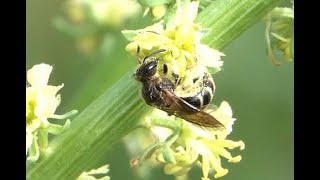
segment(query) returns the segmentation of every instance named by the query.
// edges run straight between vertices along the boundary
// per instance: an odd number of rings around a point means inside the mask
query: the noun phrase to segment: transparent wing
[[[174,115],[192,123],[197,124],[204,127],[209,127],[219,129],[224,129],[224,127],[222,123],[221,123],[217,120],[211,115],[193,106],[182,99],[171,92],[167,90],[163,90],[163,95],[165,100],[169,106],[160,107],[158,108],[164,111],[165,111],[170,115]]]

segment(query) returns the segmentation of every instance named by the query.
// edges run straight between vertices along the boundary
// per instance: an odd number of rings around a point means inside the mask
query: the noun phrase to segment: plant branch
[[[50,178],[51,179],[75,179],[85,170],[89,167],[93,168],[96,161],[104,157],[113,144],[135,128],[138,121],[149,109],[144,103],[139,96],[139,84],[134,81],[131,71],[124,76],[108,90],[93,102],[72,121],[70,129],[68,129],[62,134],[54,138],[50,143],[47,154],[35,164],[27,164],[27,179],[33,180]]]
[[[198,15],[196,21],[198,23],[203,27],[210,29],[210,33],[201,41],[206,44],[215,49],[221,49],[230,43],[236,38],[243,32],[263,18],[267,13],[278,5],[282,0],[217,0],[213,2]]]

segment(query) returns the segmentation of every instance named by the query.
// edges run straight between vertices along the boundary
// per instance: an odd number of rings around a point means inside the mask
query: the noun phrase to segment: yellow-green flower
[[[174,82],[178,75],[179,81],[175,85],[174,94],[179,97],[188,97],[187,94],[198,88],[194,81],[195,77],[203,77],[205,73],[209,74],[207,69],[210,68],[215,72],[220,71],[223,64],[221,58],[224,54],[201,43],[201,38],[205,35],[203,30],[200,25],[193,23],[196,17],[198,12],[199,1],[181,1],[177,0],[176,5],[175,14],[170,16],[164,16],[167,18],[145,28],[133,31],[129,30],[122,31],[126,38],[133,41],[126,46],[126,50],[137,57],[140,66],[143,60],[147,61],[154,58],[143,59],[148,55],[153,52],[160,49],[166,50],[153,56],[158,56],[158,64],[155,76],[161,77],[165,77]],[[242,150],[245,146],[242,141],[233,141],[226,138],[232,131],[232,126],[235,120],[232,116],[232,110],[227,102],[222,102],[220,107],[207,106],[204,110],[215,118],[224,125],[225,129],[218,129],[202,127],[191,123],[175,116],[168,116],[166,112],[156,109],[148,116],[144,122],[145,127],[153,132],[156,141],[143,151],[139,158],[134,160],[134,164],[141,164],[147,159],[152,158],[163,164],[165,173],[181,177],[186,175],[191,168],[196,165],[201,166],[203,173],[203,179],[208,179],[209,173],[214,171],[214,178],[222,177],[229,171],[221,166],[221,157],[227,158],[229,162],[235,163],[241,160],[240,155],[234,157],[225,149],[233,149],[238,147]],[[164,66],[170,73],[164,74]]]
[[[199,2],[193,0],[192,2],[178,5],[176,16],[166,22],[161,21],[145,28],[133,31],[129,30],[123,31],[124,35],[132,42],[126,46],[126,50],[136,56],[138,45],[140,48],[139,58],[142,59],[149,54],[156,50],[165,49],[166,51],[158,55],[160,57],[158,69],[158,73],[161,76],[163,65],[167,63],[168,71],[178,75],[183,81],[187,70],[192,68],[199,64],[215,69],[216,69],[216,72],[220,70],[223,63],[220,59],[224,54],[201,43],[200,41],[203,35],[201,27],[193,22],[196,17]],[[171,80],[175,80],[170,72],[167,77]]]
[[[101,167],[100,168],[91,170],[87,172],[83,172],[76,180],[110,180],[110,177],[106,175],[109,171],[109,165],[105,165]],[[103,177],[97,178],[94,176],[98,176],[96,175],[104,175]]]
[[[45,64],[37,64],[27,71],[27,80],[29,84],[26,88],[26,153],[29,153],[28,160],[33,161],[37,161],[40,155],[40,151],[44,152],[47,146],[47,136],[48,132],[54,134],[59,134],[61,131],[69,126],[70,122],[71,121],[67,120],[64,126],[52,124],[48,121],[48,118],[63,119],[77,112],[76,111],[72,111],[64,115],[56,115],[55,112],[61,101],[60,95],[56,93],[63,87],[63,84],[56,86],[48,85],[48,81],[52,70],[52,66]]]
[[[66,34],[72,37],[77,41],[76,44],[81,51],[87,55],[90,56],[101,51],[101,48],[106,49],[112,49],[113,45],[116,41],[114,33],[124,26],[126,22],[136,16],[141,10],[140,4],[133,0],[68,0],[63,3],[63,10],[65,14],[65,17],[57,17],[54,22],[57,29]]]
[[[287,61],[293,61],[294,57],[294,11],[293,7],[291,8],[276,8],[274,9],[270,12],[268,14],[265,18],[266,24],[265,37],[267,45],[268,53],[268,55],[272,62],[276,65],[280,65],[280,64],[276,59],[274,55],[273,50],[275,49],[279,50]]]
[[[166,4],[162,4],[162,5],[155,6],[151,8],[152,15],[154,16],[156,20],[163,18],[165,14],[167,9],[167,5]]]
[[[178,118],[171,116],[169,117],[165,112],[155,109],[151,115],[147,117],[146,122],[151,129],[158,141],[147,149],[141,157],[139,161],[144,161],[151,153],[160,163],[164,164],[164,173],[178,176],[186,174],[194,165],[199,165],[202,169],[203,175],[203,179],[208,179],[209,173],[213,171],[215,179],[221,177],[227,174],[228,170],[222,167],[221,162],[221,157],[228,159],[228,162],[235,163],[239,162],[242,159],[240,155],[233,157],[227,149],[239,148],[243,150],[245,146],[243,141],[233,141],[226,138],[232,131],[232,126],[235,120],[232,116],[232,112],[231,108],[227,102],[223,101],[219,107],[220,108],[208,109],[207,112],[211,114],[225,126],[225,130],[218,130],[210,128],[201,127]]]
[[[65,7],[68,17],[72,22],[77,23],[90,23],[84,21],[88,20],[98,25],[113,27],[119,27],[123,25],[123,23],[131,17],[137,14],[140,10],[140,6],[136,1],[132,0],[120,0],[122,1],[114,0],[68,0]]]

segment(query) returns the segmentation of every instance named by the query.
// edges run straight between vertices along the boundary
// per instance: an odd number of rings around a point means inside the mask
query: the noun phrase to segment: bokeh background
[[[294,152],[294,95],[294,63],[287,63],[279,56],[283,64],[279,67],[273,66],[266,54],[264,35],[264,25],[262,21],[253,26],[222,50],[226,55],[224,59],[224,70],[214,75],[217,90],[213,102],[218,105],[223,100],[228,101],[233,109],[236,120],[233,132],[229,138],[233,140],[243,140],[247,148],[241,152],[237,150],[230,151],[235,155],[241,154],[243,158],[240,163],[232,164],[223,161],[223,166],[229,169],[229,173],[220,179],[227,180],[235,179],[284,180],[293,180]],[[78,48],[75,39],[57,29],[54,25],[54,19],[63,16],[62,1],[50,1],[28,0],[26,4],[26,70],[39,63],[45,63],[55,66],[48,84],[56,85],[64,83],[64,87],[60,92],[62,96],[62,103],[57,112],[62,114],[72,109],[81,110],[115,82],[125,73],[134,69],[136,65],[136,60],[124,50],[127,42],[120,32],[120,29],[136,29],[152,23],[149,18],[131,18],[120,28],[112,28],[108,29],[101,48],[95,54],[86,54]],[[140,179],[132,170],[129,163],[131,157],[123,144],[119,142],[106,154],[105,159],[101,159],[100,166],[107,163],[111,165],[109,174],[113,180],[132,179]],[[154,168],[152,179],[173,179],[173,177],[164,175],[161,168]],[[190,173],[189,179],[200,179],[201,175],[200,169],[194,167]],[[136,17],[142,16],[140,12]]]

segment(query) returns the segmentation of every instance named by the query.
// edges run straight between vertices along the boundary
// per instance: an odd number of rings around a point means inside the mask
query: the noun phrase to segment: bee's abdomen
[[[211,101],[212,100],[215,89],[215,87],[213,81],[211,79],[209,74],[206,74],[203,78],[203,86],[201,89],[201,91],[196,94],[197,95],[186,97],[180,97],[184,100],[190,104],[198,108],[198,109],[202,109],[208,105]]]
[[[199,109],[201,109],[205,107],[210,103],[212,99],[212,95],[211,90],[208,89],[210,88],[203,88],[199,93],[194,96],[187,97],[183,97],[181,98],[190,104],[198,108]]]
[[[196,96],[187,97],[183,97],[181,98],[190,104],[200,109],[201,105],[202,107],[201,96],[196,95]]]

